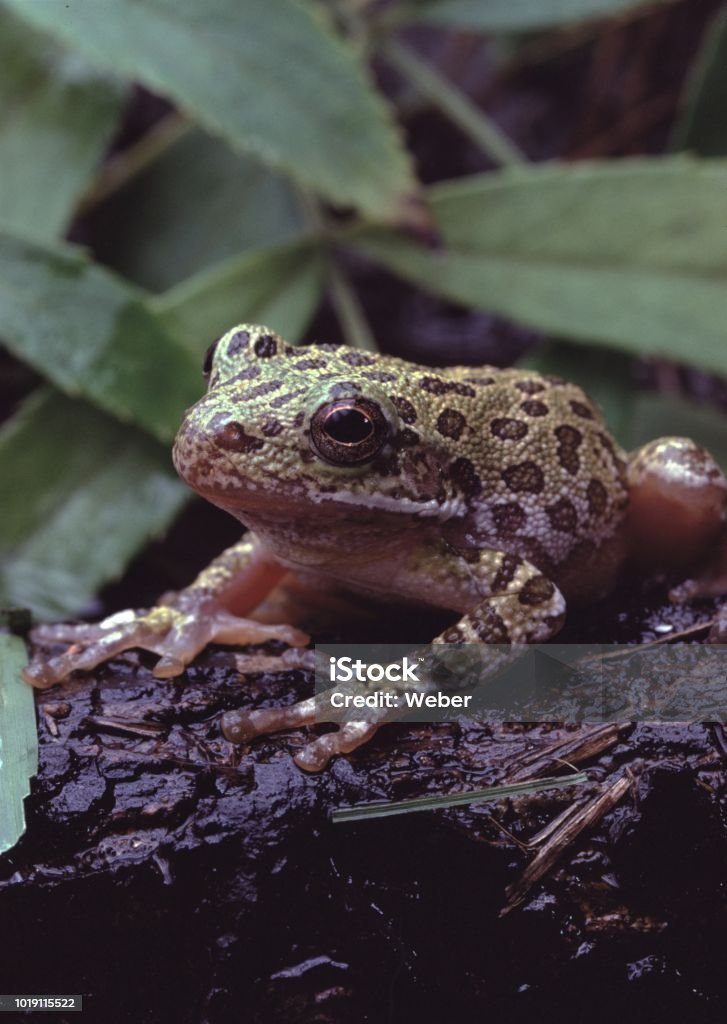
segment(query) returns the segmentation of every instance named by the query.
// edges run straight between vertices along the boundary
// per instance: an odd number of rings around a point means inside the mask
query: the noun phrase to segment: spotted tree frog
[[[724,517],[727,482],[712,458],[688,439],[668,438],[653,442],[628,457],[610,435],[597,408],[576,385],[528,370],[460,367],[437,370],[331,343],[292,348],[267,327],[243,324],[230,329],[206,355],[207,393],[185,414],[172,453],[178,474],[199,494],[240,520],[249,529],[243,539],[219,556],[191,585],[147,611],[118,613],[97,624],[40,627],[39,640],[72,643],[68,651],[52,658],[37,654],[24,675],[35,686],[51,686],[75,670],[89,669],[127,648],[138,647],[158,653],[157,676],[177,676],[207,643],[250,644],[274,638],[301,647],[309,638],[291,625],[268,625],[248,617],[289,570],[311,582],[332,581],[358,593],[432,604],[461,616],[433,640],[436,644],[544,642],[560,630],[568,605],[593,601],[609,591],[630,549],[650,563],[697,559],[716,538]],[[308,724],[316,713],[311,699],[283,709],[239,713],[225,727],[229,739],[241,741],[259,733]],[[376,730],[375,723],[349,722],[309,743],[296,759],[303,768],[319,770],[333,754],[354,750]]]

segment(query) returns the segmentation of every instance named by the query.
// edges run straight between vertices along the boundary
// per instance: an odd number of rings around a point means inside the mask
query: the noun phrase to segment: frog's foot
[[[243,645],[261,643],[271,639],[281,640],[293,646],[304,646],[309,641],[307,635],[292,627],[266,625],[232,615],[218,604],[196,605],[195,610],[182,610],[162,604],[147,611],[121,611],[96,624],[42,626],[33,631],[32,638],[40,644],[70,643],[71,647],[56,657],[46,657],[36,653],[30,663],[23,671],[23,678],[34,687],[47,688],[57,683],[75,671],[88,671],[119,653],[132,648],[141,648],[159,655],[160,659],[152,672],[159,678],[178,676],[205,646],[212,642]]]
[[[221,723],[222,732],[226,739],[237,744],[247,742],[257,736],[314,724],[321,721],[320,701],[326,695],[322,694],[282,708],[245,711],[237,710],[224,713]],[[379,728],[380,723],[368,721],[346,721],[336,731],[327,733],[306,744],[304,748],[295,755],[294,761],[300,768],[310,772],[317,772],[325,768],[331,758],[339,754],[350,753],[370,740]]]

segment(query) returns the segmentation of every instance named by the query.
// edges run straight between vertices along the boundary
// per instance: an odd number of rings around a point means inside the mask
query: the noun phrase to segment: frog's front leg
[[[447,573],[450,578],[459,578],[462,593],[470,599],[471,609],[456,623],[434,639],[434,644],[456,644],[469,643],[506,645],[544,642],[558,632],[565,618],[565,600],[555,584],[530,563],[516,556],[495,550],[480,550],[475,564],[461,558],[447,561]],[[222,730],[227,739],[237,743],[246,742],[256,736],[324,721],[338,722],[335,712],[321,716],[320,707],[332,708],[332,703],[324,699],[313,697],[285,708],[227,712],[223,717]],[[390,721],[393,715],[381,713],[381,721],[347,721],[334,732],[327,733],[306,745],[294,758],[299,767],[309,771],[321,771],[333,755],[352,752],[372,738],[385,719]],[[501,666],[503,658],[494,658],[492,664],[493,673]],[[424,597],[427,580],[421,579],[421,590]],[[412,573],[408,582],[416,581]]]
[[[188,663],[209,643],[241,644],[260,643],[270,639],[278,639],[295,646],[304,646],[308,641],[307,635],[289,626],[264,625],[239,616],[251,613],[287,571],[271,558],[251,535],[246,538],[229,548],[204,569],[190,586],[175,594],[165,594],[151,610],[119,612],[96,624],[40,626],[33,633],[33,639],[40,644],[70,643],[68,650],[53,658],[36,653],[22,674],[28,683],[38,687],[52,686],[76,670],[88,670],[130,648],[146,649],[161,656],[153,672],[159,678],[180,675]]]

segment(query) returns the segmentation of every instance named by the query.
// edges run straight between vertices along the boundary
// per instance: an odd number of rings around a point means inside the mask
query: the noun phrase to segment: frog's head
[[[417,395],[411,384],[411,365],[393,358],[377,356],[339,345],[290,346],[265,326],[240,325],[229,331],[211,347],[204,359],[209,391],[187,414],[175,441],[174,460],[178,472],[194,490],[258,530],[268,525],[331,517],[371,522],[373,517],[400,516],[447,519],[460,511],[460,499],[446,471],[452,460],[451,445],[429,432],[424,409],[416,409]]]

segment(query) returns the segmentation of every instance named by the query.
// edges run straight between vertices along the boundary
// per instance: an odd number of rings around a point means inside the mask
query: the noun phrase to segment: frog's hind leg
[[[566,603],[557,587],[530,563],[518,557],[494,550],[479,552],[479,561],[473,566],[468,564],[466,571],[481,598],[477,604],[454,625],[435,638],[434,644],[472,644],[513,645],[542,642],[556,633],[563,623]],[[227,739],[236,743],[246,742],[260,735],[324,722],[339,723],[349,712],[336,710],[328,698],[329,691],[284,708],[230,711],[223,716],[222,730]],[[308,771],[321,771],[334,755],[351,752],[369,741],[381,726],[403,716],[404,710],[374,709],[368,711],[367,720],[344,721],[336,731],[324,734],[308,743],[294,758],[298,766]],[[490,658],[488,671],[494,673],[509,659],[499,646]],[[426,659],[427,648],[412,653],[412,660],[420,655]]]
[[[631,558],[648,568],[677,569],[693,565],[706,556],[716,543],[725,520],[727,507],[727,481],[720,467],[709,453],[688,438],[666,437],[651,441],[630,455],[627,473],[629,490],[628,543]]]
[[[631,454],[628,470],[630,498],[628,528],[628,542],[632,558],[648,569],[675,570],[693,568],[697,574],[672,589],[669,594],[671,601],[680,602],[706,597],[720,597],[727,593],[727,481],[723,472],[710,454],[688,438],[666,437],[651,442]],[[727,643],[727,612],[723,606],[718,612],[709,636],[709,642]]]

